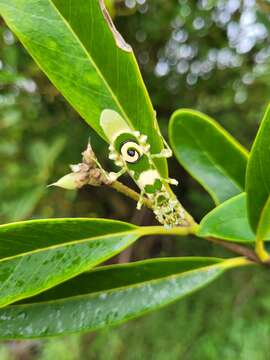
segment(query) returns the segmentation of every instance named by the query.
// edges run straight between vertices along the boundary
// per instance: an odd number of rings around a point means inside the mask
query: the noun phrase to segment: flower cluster
[[[78,164],[72,165],[70,167],[72,172],[66,175],[60,179],[56,182],[49,186],[57,186],[69,190],[78,189],[88,184],[93,186],[97,186],[108,185],[114,180],[102,167],[99,163],[89,141],[86,150],[82,154],[82,162]]]

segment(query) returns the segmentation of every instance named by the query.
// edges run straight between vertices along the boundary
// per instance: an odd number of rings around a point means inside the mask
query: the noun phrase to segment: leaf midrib
[[[94,67],[108,89],[120,110],[121,110],[123,115],[124,115],[130,126],[134,129],[134,128],[126,113],[126,112],[120,103],[118,99],[114,93],[111,87],[107,81],[104,77],[102,72],[94,60],[90,55],[78,36],[77,35],[71,26],[68,22],[67,19],[64,18],[61,13],[56,6],[52,1],[53,0],[49,0],[49,2],[54,9],[55,9],[57,13],[63,20],[63,21],[72,34],[78,42]]]
[[[0,264],[6,261],[13,260],[13,259],[23,257],[35,255],[35,254],[48,251],[49,250],[54,250],[58,248],[76,245],[77,244],[79,245],[85,242],[102,240],[102,239],[106,240],[109,238],[120,236],[133,235],[143,236],[143,233],[139,231],[141,230],[138,228],[139,229],[134,229],[130,231],[118,232],[110,234],[102,235],[95,237],[91,238],[84,238],[79,240],[75,240],[58,244],[56,244],[51,246],[47,246],[43,248],[32,250],[34,251],[25,252],[8,257],[0,259]]]
[[[82,299],[86,297],[91,298],[95,297],[103,293],[110,294],[120,290],[125,290],[130,287],[134,288],[138,288],[146,285],[150,283],[156,283],[161,282],[165,280],[171,280],[177,277],[178,278],[186,275],[192,273],[201,272],[205,272],[220,267],[220,271],[226,271],[226,266],[223,270],[223,262],[221,261],[220,263],[214,264],[199,268],[188,270],[181,273],[172,274],[168,276],[164,276],[156,279],[148,280],[143,281],[135,283],[132,285],[125,285],[105,290],[102,290],[91,293],[76,295],[66,297],[55,300],[50,300],[31,303],[19,305],[12,305],[9,307],[23,306],[21,307],[36,306],[43,304],[60,303],[68,301],[72,301],[72,299],[79,300],[77,299]]]
[[[214,166],[217,169],[221,172],[221,174],[225,175],[225,177],[229,178],[229,179],[235,186],[241,190],[243,190],[244,189],[242,185],[243,184],[238,183],[236,179],[235,179],[222,167],[216,164],[216,162],[214,158],[205,150],[203,148],[197,138],[193,136],[192,132],[186,127],[183,124],[183,126],[190,136],[195,142],[197,144],[198,148],[202,150],[202,152]]]
[[[61,13],[55,5],[51,0],[48,0],[48,2],[52,8],[56,11],[57,14],[63,22],[68,30],[69,30],[75,39],[78,43],[78,44],[86,55],[86,56],[97,72],[112,97],[122,114],[128,122],[132,129],[134,129],[134,128],[130,120],[125,111],[119,102],[111,87],[106,80],[103,75],[102,72],[92,58],[75,32],[71,26],[68,22],[62,15]],[[23,11],[9,4],[5,4],[5,6],[9,7],[14,10],[18,12],[20,12],[28,16],[30,16],[28,12]],[[26,40],[27,38],[21,33],[20,32],[20,37],[25,39]],[[39,65],[43,70],[46,74],[48,74],[47,73],[40,64]],[[48,18],[44,18],[44,20],[48,21]],[[31,14],[30,14],[31,17],[33,15]],[[14,26],[10,26],[11,28]]]

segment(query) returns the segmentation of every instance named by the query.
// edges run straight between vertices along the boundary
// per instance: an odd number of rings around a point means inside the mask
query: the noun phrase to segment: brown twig
[[[235,243],[233,243],[218,239],[209,237],[204,239],[207,240],[218,245],[220,245],[225,248],[235,253],[243,256],[252,261],[257,263],[262,264],[262,262],[261,261],[253,250],[245,246],[240,245]]]
[[[239,244],[233,243],[219,239],[210,237],[206,238],[205,236],[200,238],[209,242],[217,244],[238,255],[241,255],[255,263],[262,265],[270,266],[270,262],[262,262],[253,250],[245,246]],[[144,235],[178,235],[182,236],[189,235],[196,235],[199,226],[200,225],[196,224],[192,226],[181,227],[177,227],[169,229],[165,229],[164,227],[160,226],[151,226],[144,228]]]
[[[255,251],[245,246],[215,238],[210,237],[208,238],[203,238],[203,239],[213,243],[221,246],[234,253],[245,257],[255,263],[263,265],[270,266],[270,262],[262,262],[257,255]],[[139,201],[140,195],[135,191],[131,189],[127,186],[118,181],[114,181],[113,183],[109,184],[110,187],[127,196],[131,198],[136,201]],[[182,235],[187,234],[191,234],[196,235],[196,230],[199,225],[195,222],[191,216],[192,221],[189,226],[183,227],[178,228],[178,233],[181,228]],[[143,200],[143,204],[147,207],[151,209],[152,208],[151,203],[148,199],[144,197]],[[152,231],[150,226],[149,228],[150,232]],[[167,233],[171,233],[168,230]],[[153,231],[155,232],[157,228]]]
[[[141,200],[140,194],[139,194],[135,191],[131,189],[127,186],[117,180],[111,183],[107,183],[106,186],[108,186],[138,202],[140,200]],[[185,214],[185,218],[187,223],[187,227],[192,227],[197,224],[196,223],[193,218],[180,203],[179,203],[181,207],[182,207]],[[153,206],[151,202],[148,198],[144,197],[143,196],[142,201],[143,205],[152,210],[153,210]]]
[[[107,185],[110,187],[125,195],[138,202],[140,198],[140,195],[135,191],[129,188],[129,187],[118,181],[115,181]],[[152,207],[151,201],[144,197],[143,200],[143,204],[147,207],[151,209]]]

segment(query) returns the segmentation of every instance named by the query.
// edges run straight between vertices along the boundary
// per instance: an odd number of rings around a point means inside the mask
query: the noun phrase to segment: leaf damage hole
[[[104,3],[104,0],[99,0],[100,6],[101,9],[104,17],[115,39],[116,43],[117,46],[123,50],[127,52],[132,52],[132,50],[131,46],[127,43],[126,42],[116,28],[108,12]]]

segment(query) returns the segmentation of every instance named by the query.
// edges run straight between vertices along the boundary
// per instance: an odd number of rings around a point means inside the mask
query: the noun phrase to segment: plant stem
[[[163,226],[149,226],[141,227],[142,231],[142,235],[178,235],[182,236],[195,234],[198,228],[198,224],[194,224],[196,225],[181,227],[166,228]]]
[[[229,259],[223,261],[223,265],[225,268],[238,267],[242,266],[251,265],[255,263],[244,257],[233,258]]]
[[[234,253],[243,256],[251,261],[255,263],[263,264],[270,266],[270,262],[266,262],[269,260],[269,256],[262,246],[261,242],[257,242],[256,248],[256,252],[249,248],[248,247],[226,241],[216,238],[205,238],[200,238],[221,246]],[[199,226],[194,220],[190,214],[185,209],[186,218],[188,222],[188,226],[182,226],[170,228],[168,229],[163,226],[146,226],[141,228],[142,235],[176,235],[181,236],[192,235],[196,235]],[[139,201],[140,195],[135,191],[131,189],[127,186],[118,181],[114,181],[113,183],[109,184],[110,187],[127,196],[136,201]],[[143,200],[143,204],[150,209],[152,209],[151,201],[144,197]]]
[[[116,180],[110,184],[108,184],[108,186],[125,195],[138,202],[140,199],[140,194],[130,188],[122,183]],[[188,225],[184,227],[192,227],[196,225],[196,223],[193,218],[180,203],[180,204],[183,209],[185,213],[185,218],[187,221]],[[143,203],[147,208],[152,209],[152,205],[150,200],[145,197],[143,197]]]
[[[142,227],[142,235],[172,235],[181,236],[192,235],[196,235],[199,226],[196,222],[192,226],[184,227],[176,227],[169,229],[167,229],[162,226],[156,226]],[[212,238],[206,238],[202,237],[201,239],[220,245],[230,251],[236,254],[243,256],[251,261],[255,263],[262,263],[261,261],[254,251],[248,247],[226,241],[220,239]]]
[[[235,243],[228,242],[221,239],[211,238],[202,238],[215,244],[220,245],[230,251],[240,255],[244,256],[248,259],[256,263],[261,263],[260,259],[258,257],[255,252],[251,249],[245,246],[240,245]]]
[[[262,262],[265,262],[269,260],[269,255],[265,249],[264,245],[264,241],[262,239],[258,238],[256,240],[256,252],[258,256]]]
[[[131,189],[127,186],[116,180],[110,184],[108,186],[125,195],[138,202],[140,198],[140,195],[135,191]],[[151,201],[144,197],[143,200],[143,204],[147,207],[151,209],[152,209]]]

